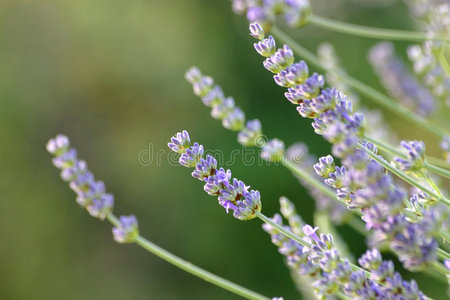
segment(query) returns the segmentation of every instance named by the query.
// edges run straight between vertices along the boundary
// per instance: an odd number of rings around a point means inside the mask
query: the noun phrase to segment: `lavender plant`
[[[259,41],[253,44],[256,52],[264,58],[263,67],[272,73],[276,84],[286,89],[284,96],[295,108],[301,117],[311,119],[313,131],[332,144],[331,154],[316,158],[301,141],[287,148],[279,138],[266,139],[259,119],[247,120],[245,114],[232,97],[226,97],[221,87],[195,67],[188,70],[185,77],[203,104],[211,108],[211,116],[221,121],[224,128],[237,132],[237,140],[244,147],[258,147],[262,159],[284,166],[294,174],[316,202],[317,216],[315,225],[305,223],[292,202],[284,197],[280,197],[280,212],[269,218],[262,211],[262,194],[231,174],[231,170],[221,167],[215,157],[206,153],[204,146],[192,140],[186,130],[176,133],[167,146],[178,155],[179,165],[192,169],[191,176],[201,181],[205,192],[217,198],[218,204],[240,221],[258,219],[263,222],[262,229],[269,234],[272,242],[279,250],[299,287],[310,286],[317,299],[428,299],[414,280],[407,281],[395,270],[393,261],[382,260],[381,251],[391,251],[407,271],[425,273],[450,284],[450,256],[447,243],[450,239],[450,203],[444,183],[450,178],[450,134],[446,123],[436,124],[432,117],[441,113],[440,108],[448,105],[450,92],[450,69],[448,63],[449,19],[450,3],[437,0],[407,1],[414,15],[423,22],[423,33],[363,27],[326,19],[315,15],[308,0],[232,0],[235,13],[245,14],[250,23],[250,35]],[[133,215],[116,217],[113,213],[114,197],[106,192],[104,182],[96,180],[84,161],[79,160],[67,137],[59,135],[47,143],[47,150],[54,155],[53,164],[61,170],[61,177],[77,195],[76,201],[94,217],[113,223],[113,239],[119,243],[135,243],[152,253],[188,272],[240,296],[250,299],[268,298],[186,262],[142,237],[139,231],[137,218]],[[399,59],[391,43],[383,42],[374,46],[367,57],[390,96],[385,95],[347,74],[330,44],[322,44],[318,57],[304,48],[275,26],[277,16],[282,16],[289,27],[298,28],[312,24],[344,33],[373,38],[422,42],[408,48],[408,55],[413,63],[413,72]],[[387,125],[374,127],[375,122],[383,119],[381,113],[366,108],[361,104],[366,97],[438,137],[441,147],[445,152],[444,160],[429,156],[424,141],[403,140],[395,147],[396,139]],[[364,236],[369,249],[356,262],[335,226],[348,224]],[[326,72],[325,76],[313,71],[311,66]],[[276,38],[286,43],[277,49]],[[294,53],[306,59],[296,62]],[[318,234],[319,227],[329,232]]]

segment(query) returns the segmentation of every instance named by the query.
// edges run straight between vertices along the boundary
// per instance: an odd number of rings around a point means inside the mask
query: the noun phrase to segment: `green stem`
[[[278,231],[287,237],[293,240],[306,247],[311,248],[312,248],[312,244],[307,241],[301,237],[296,235],[290,231],[284,228],[260,212],[255,212],[256,216],[261,220],[266,223],[270,225]],[[363,271],[369,277],[367,278],[371,278],[371,273],[367,271],[352,263],[350,263],[351,266],[354,271]]]
[[[364,83],[348,75],[337,69],[330,69],[324,66],[314,54],[296,42],[275,26],[271,30],[273,34],[277,36],[284,43],[289,45],[295,53],[311,63],[311,64],[324,71],[328,71],[339,76],[357,91],[361,94],[374,101],[374,102],[395,113],[401,117],[423,128],[439,138],[441,138],[447,135],[446,131],[432,124],[427,120],[408,109],[400,105],[394,100]]]
[[[438,257],[444,260],[450,260],[450,254],[444,250],[440,248],[438,248],[437,253]]]
[[[450,77],[450,66],[445,56],[445,48],[444,48],[437,54],[437,58],[442,68],[445,72],[448,77]]]
[[[326,186],[323,183],[312,176],[307,172],[304,171],[295,165],[294,163],[287,159],[283,159],[281,162],[283,166],[284,166],[288,169],[293,173],[306,182],[326,195],[333,199],[337,199],[336,197],[336,193]]]
[[[443,168],[450,169],[450,163],[443,159],[434,157],[427,156],[427,161],[436,166],[439,166]]]
[[[425,34],[427,33],[410,31],[376,28],[352,24],[334,20],[314,15],[313,15],[308,18],[310,23],[329,30],[346,34],[362,37],[379,39],[392,40],[414,41],[419,42],[431,39],[434,40],[450,41],[450,36],[440,35],[429,37]]]
[[[436,193],[410,177],[400,170],[396,168],[390,164],[385,160],[381,158],[365,147],[360,144],[357,147],[366,153],[373,159],[379,163],[392,173],[411,185],[416,187],[425,192],[431,196],[435,197],[439,201],[444,203],[448,206],[450,206],[450,200],[445,197],[437,195]]]
[[[444,275],[445,276],[450,275],[450,271],[441,263],[437,261],[433,261],[435,262],[432,262],[432,267],[438,272]]]
[[[181,269],[217,286],[248,299],[253,299],[270,300],[268,298],[216,275],[198,267],[189,262],[182,259],[156,245],[139,235],[136,240],[136,243],[151,253],[176,266]],[[111,213],[106,216],[107,218],[113,225],[118,226],[119,220]]]
[[[450,179],[450,171],[447,170],[434,165],[429,163],[426,161],[425,160],[424,167],[425,168],[431,172],[446,178],[449,179]]]
[[[364,140],[365,139],[369,141],[381,149],[396,155],[397,156],[402,158],[406,158],[407,156],[399,150],[388,144],[382,141],[371,138],[367,136],[364,136]],[[431,172],[446,178],[450,179],[450,171],[439,167],[432,164],[426,161],[425,162],[423,167]],[[427,160],[431,159],[427,155],[426,160]]]

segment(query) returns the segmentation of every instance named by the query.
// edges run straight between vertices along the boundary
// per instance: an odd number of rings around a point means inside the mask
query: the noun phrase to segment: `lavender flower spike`
[[[209,154],[203,159],[203,146],[195,142],[194,145],[184,151],[179,160],[180,164],[187,167],[196,168],[192,173],[193,177],[205,182],[204,189],[209,195],[217,196],[219,204],[226,209],[227,213],[231,209],[235,218],[242,220],[249,220],[256,217],[256,213],[261,211],[261,207],[260,192],[253,190],[249,190],[249,186],[246,186],[245,183],[235,178],[232,179],[231,171],[218,168],[216,159]],[[189,136],[187,132],[183,131],[182,133],[177,133],[172,139],[172,143],[169,143],[169,148],[178,153],[179,147],[173,147],[174,140],[179,142],[180,137],[184,138]]]
[[[237,107],[232,97],[225,97],[220,87],[216,84],[209,92],[206,96],[201,97],[203,104],[212,108],[211,113],[212,117],[216,119],[222,120],[222,125],[227,129],[240,132],[238,134],[238,140],[241,145],[246,146],[251,146],[258,145],[258,138],[262,135],[261,124],[257,119],[249,121],[245,124],[246,119],[245,115],[241,108]],[[199,82],[205,81],[208,76],[203,76],[198,68],[193,67],[187,71],[185,77],[193,86],[195,93],[196,85]],[[173,150],[178,148],[177,140],[183,140],[185,137],[176,137],[172,144],[175,146],[169,146]],[[253,29],[257,38],[259,33],[263,32],[262,28],[256,24]],[[181,154],[186,147],[183,146],[183,149],[178,149],[181,151],[175,151]],[[177,147],[173,149],[172,147]]]
[[[112,229],[112,230],[114,238],[115,241],[119,243],[131,243],[135,242],[139,234],[138,228],[138,224],[137,219],[134,215],[129,215],[131,216],[120,216],[119,223],[120,224]]]
[[[107,194],[105,191],[105,187],[103,181],[95,181],[94,175],[88,170],[86,162],[78,159],[76,150],[74,148],[70,148],[70,141],[66,136],[59,134],[55,138],[50,140],[47,144],[47,150],[56,157],[52,161],[55,166],[61,170],[61,176],[63,180],[69,182],[69,185],[73,191],[77,194],[77,203],[86,209],[92,216],[103,220],[108,214],[112,212],[114,203],[114,198],[112,194]]]

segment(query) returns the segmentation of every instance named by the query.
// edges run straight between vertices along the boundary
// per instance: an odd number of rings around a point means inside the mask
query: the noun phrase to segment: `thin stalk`
[[[450,66],[446,58],[445,53],[445,48],[444,48],[437,54],[437,58],[442,68],[445,72],[448,77],[450,77]]]
[[[424,167],[425,168],[431,172],[446,178],[449,179],[450,179],[450,171],[439,167],[432,164],[426,161],[425,160]]]
[[[239,285],[225,279],[198,267],[189,262],[182,259],[156,245],[139,235],[136,240],[136,243],[151,253],[176,266],[181,269],[217,286],[222,288],[242,297],[249,299],[253,299],[270,300],[266,297]],[[119,220],[111,213],[106,216],[107,218],[114,226],[118,226]]]
[[[426,33],[420,32],[388,29],[376,28],[352,24],[334,20],[314,15],[313,15],[308,18],[310,23],[328,30],[355,36],[378,39],[391,40],[413,41],[420,42],[431,39],[432,40],[450,41],[450,37],[443,35],[437,35],[433,37],[428,37]]]
[[[444,275],[445,276],[450,275],[450,271],[441,263],[437,261],[433,261],[432,264],[433,269],[434,269],[438,272]]]
[[[449,169],[450,169],[450,162],[447,162],[446,160],[439,158],[427,156],[427,161],[436,166],[438,166],[442,168]]]
[[[364,138],[383,150],[391,153],[402,158],[406,158],[407,156],[399,150],[390,145],[379,140],[374,139],[367,136],[364,136]],[[425,160],[424,167],[424,168],[435,174],[439,175],[448,179],[450,179],[450,171],[439,167],[432,164],[426,161]],[[426,160],[430,159],[427,155]]]
[[[437,195],[436,193],[410,177],[400,170],[391,165],[385,160],[381,158],[368,149],[363,146],[360,143],[357,147],[366,153],[373,159],[379,163],[395,175],[411,185],[416,187],[434,197],[448,206],[450,206],[450,200],[445,197]]]
[[[438,248],[437,253],[438,257],[444,260],[450,260],[450,254],[444,250],[440,248]]]
[[[336,193],[326,186],[320,181],[315,178],[306,172],[297,167],[294,163],[287,159],[283,159],[281,162],[283,166],[284,166],[296,175],[306,182],[326,195],[333,199],[336,199]]]
[[[319,69],[333,73],[339,76],[361,94],[374,101],[374,102],[395,113],[399,116],[423,128],[440,139],[447,135],[446,131],[429,122],[429,121],[418,115],[412,111],[400,105],[394,100],[364,83],[348,75],[337,69],[332,69],[326,68],[314,54],[295,41],[275,26],[271,28],[271,32],[286,44],[288,44],[296,54],[302,57],[313,65]]]

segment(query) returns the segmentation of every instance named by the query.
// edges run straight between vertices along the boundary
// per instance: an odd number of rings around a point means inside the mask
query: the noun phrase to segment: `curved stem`
[[[371,158],[379,163],[388,170],[395,175],[411,185],[416,187],[430,195],[434,197],[439,201],[443,202],[448,206],[450,206],[450,200],[445,197],[437,195],[435,192],[418,182],[390,164],[385,160],[381,158],[365,147],[360,144],[356,147],[361,150],[368,154]]]
[[[427,37],[426,33],[420,32],[399,30],[385,29],[351,24],[322,17],[313,14],[309,19],[309,23],[316,25],[325,29],[350,35],[369,38],[391,40],[415,41],[419,42],[427,40],[435,40],[450,41],[450,36],[439,35],[432,37]]]
[[[423,128],[437,137],[442,138],[447,135],[446,131],[429,122],[429,121],[418,115],[412,111],[400,105],[394,100],[387,96],[364,83],[346,74],[339,70],[326,68],[314,54],[296,42],[275,26],[270,31],[282,41],[290,46],[295,53],[311,63],[311,64],[324,71],[325,70],[338,75],[362,95],[365,96],[381,106],[395,113],[399,116]]]
[[[247,299],[255,299],[268,300],[270,299],[239,285],[225,279],[198,267],[187,261],[180,258],[151,242],[139,235],[136,240],[136,243],[151,253],[176,266],[181,269],[215,285]],[[107,218],[114,226],[118,226],[119,222],[116,216],[110,213]]]

